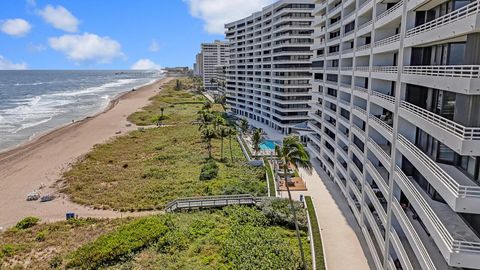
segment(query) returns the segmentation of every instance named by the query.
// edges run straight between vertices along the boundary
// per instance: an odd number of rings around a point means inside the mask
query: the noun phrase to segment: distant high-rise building
[[[273,128],[285,134],[290,132],[291,127],[308,120],[309,103],[311,99],[310,91],[311,67],[312,52],[310,47],[313,43],[313,19],[312,12],[314,8],[313,0],[282,0],[264,8],[260,11],[240,20],[226,24],[226,36],[230,41],[230,55],[227,70],[226,89],[227,101],[231,108],[232,112],[251,121],[255,121]]]
[[[196,56],[196,61],[194,65],[194,76],[202,77],[203,75],[203,57],[202,53],[198,53]]]
[[[321,166],[342,191],[361,229],[377,269],[480,269],[480,23],[480,1],[392,0],[316,0],[312,70],[312,99],[309,125],[314,131],[308,144],[313,160]]]
[[[215,82],[216,72],[216,67],[220,65],[226,65],[227,61],[229,47],[227,42],[219,41],[217,40],[212,43],[205,43],[201,44],[201,51],[203,66],[201,71],[205,90],[210,91],[214,91],[218,89]]]

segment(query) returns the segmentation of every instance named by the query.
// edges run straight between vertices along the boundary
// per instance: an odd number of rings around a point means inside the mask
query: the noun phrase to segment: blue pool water
[[[275,148],[275,144],[276,146],[277,142],[270,140],[264,140],[260,145],[260,149],[263,150],[269,150],[273,151]]]

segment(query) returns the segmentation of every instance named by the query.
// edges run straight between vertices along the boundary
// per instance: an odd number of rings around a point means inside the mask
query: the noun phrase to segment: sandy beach
[[[127,116],[143,107],[149,103],[149,98],[157,94],[161,85],[169,82],[173,78],[167,78],[126,93],[113,101],[105,111],[97,115],[55,130],[21,146],[9,151],[0,154],[0,229],[10,227],[26,216],[35,216],[41,218],[45,222],[64,220],[66,212],[73,212],[81,217],[99,217],[106,218],[139,215],[146,213],[123,213],[112,211],[96,210],[70,202],[64,195],[58,193],[54,185],[61,177],[62,173],[77,159],[91,150],[94,145],[103,143],[114,137],[136,129],[135,125],[128,126]],[[41,195],[54,194],[58,196],[54,201],[42,203],[38,201],[26,202],[26,195],[35,190],[39,190],[41,186],[45,187],[40,190]]]

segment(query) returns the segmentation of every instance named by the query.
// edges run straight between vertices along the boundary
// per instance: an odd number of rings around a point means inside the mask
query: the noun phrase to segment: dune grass
[[[85,244],[94,240],[101,235],[109,232],[121,225],[130,222],[130,219],[116,219],[112,220],[102,219],[80,219],[48,224],[38,224],[25,229],[19,229],[15,227],[0,234],[0,269],[52,269],[62,264],[62,258],[74,250]]]
[[[143,111],[130,116],[130,120],[136,123],[150,125],[150,120],[163,106],[165,119],[161,122],[167,126],[156,128],[150,128],[143,131],[135,131],[115,139],[109,143],[98,145],[87,155],[64,174],[65,186],[61,189],[75,202],[97,208],[128,211],[162,209],[166,203],[179,197],[249,193],[256,196],[266,194],[265,169],[248,166],[237,140],[233,139],[232,143],[234,162],[230,162],[230,155],[228,149],[228,140],[225,140],[225,162],[219,162],[220,154],[220,140],[214,139],[213,155],[219,166],[218,177],[208,181],[199,180],[201,169],[208,155],[197,125],[191,124],[197,119],[197,112],[203,106],[204,98],[196,93],[190,92],[185,89],[179,91],[174,89],[175,82],[171,82],[153,99],[153,103]],[[222,106],[214,106],[219,110]]]

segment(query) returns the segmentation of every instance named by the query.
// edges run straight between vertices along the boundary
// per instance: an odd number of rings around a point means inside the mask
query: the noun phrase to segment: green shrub
[[[275,178],[270,164],[267,158],[264,158],[264,162],[268,177],[269,192],[270,192],[269,196],[274,197],[276,196],[276,191]]]
[[[46,238],[46,234],[45,231],[42,231],[37,234],[35,239],[39,242],[43,242]]]
[[[213,159],[209,159],[203,167],[202,166],[201,173],[199,179],[202,180],[211,180],[217,177],[219,169],[218,165],[216,163]]]
[[[166,223],[165,216],[153,216],[139,219],[121,227],[111,233],[102,236],[93,242],[82,247],[73,253],[70,260],[67,264],[67,267],[77,267],[83,269],[94,269],[114,263],[125,260],[135,252],[140,250],[153,243],[165,234],[169,229]]]
[[[269,220],[271,224],[283,226],[293,229],[295,228],[294,220],[289,200],[288,199],[274,198],[268,198],[263,201],[259,206],[262,211]],[[305,210],[302,207],[302,203],[295,201],[294,206],[296,210],[297,218],[299,227],[303,230],[307,230],[308,223]]]
[[[37,225],[40,220],[39,218],[35,217],[27,217],[17,223],[15,226],[15,228],[20,230],[25,229],[31,228],[32,227],[36,225]]]

